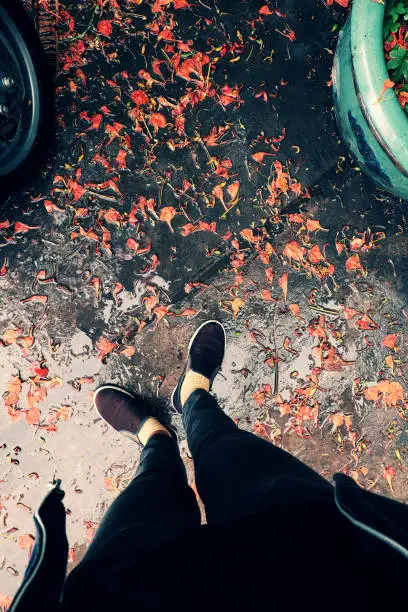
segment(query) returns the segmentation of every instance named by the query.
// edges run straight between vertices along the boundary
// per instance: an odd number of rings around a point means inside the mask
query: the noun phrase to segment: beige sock
[[[158,433],[162,434],[167,435],[171,437],[169,430],[156,419],[153,417],[149,417],[142,425],[137,436],[141,444],[145,446],[148,441],[154,434]]]
[[[197,389],[203,389],[208,392],[210,388],[210,380],[206,377],[194,371],[190,370],[186,375],[180,390],[180,397],[182,408],[193,391]]]

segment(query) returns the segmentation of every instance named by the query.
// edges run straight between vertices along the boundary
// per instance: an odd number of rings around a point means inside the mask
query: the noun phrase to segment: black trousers
[[[188,444],[195,463],[196,485],[206,509],[207,523],[212,524],[235,521],[257,511],[259,502],[277,476],[289,475],[303,481],[318,482],[321,487],[331,490],[331,485],[314,471],[286,452],[250,433],[240,430],[230,418],[223,412],[213,397],[203,390],[196,390],[190,397],[183,408],[183,420],[187,435]],[[83,561],[87,565],[108,553],[110,541],[126,540],[126,534],[132,534],[132,551],[138,556],[179,536],[200,525],[200,513],[194,492],[188,484],[185,468],[176,442],[167,436],[157,435],[152,437],[143,449],[136,477],[112,504],[99,527]]]

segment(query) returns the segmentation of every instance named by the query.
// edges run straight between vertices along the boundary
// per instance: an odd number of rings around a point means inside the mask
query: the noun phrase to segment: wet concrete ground
[[[266,15],[258,23],[262,3],[244,2],[234,14],[219,2],[179,9],[165,2],[161,11],[151,12],[152,3],[109,2],[100,15],[91,0],[66,7],[76,26],[66,16],[60,26],[60,62],[57,84],[56,150],[48,168],[31,186],[6,200],[1,219],[11,224],[2,229],[6,273],[1,276],[0,375],[5,407],[0,413],[1,589],[12,596],[20,582],[28,557],[17,538],[34,530],[31,517],[52,477],[62,478],[65,495],[71,565],[79,561],[94,530],[109,504],[130,480],[137,466],[139,451],[133,443],[109,430],[92,409],[91,392],[101,382],[114,382],[166,402],[182,368],[190,335],[203,320],[216,317],[226,325],[229,352],[213,388],[222,406],[244,428],[272,440],[329,478],[336,471],[344,471],[366,488],[407,502],[406,449],[407,234],[403,205],[384,194],[364,178],[339,141],[331,108],[330,70],[338,29],[346,15],[314,1],[300,9],[289,0],[278,7],[286,16]],[[156,44],[151,28],[157,22],[160,31],[173,22],[177,40],[188,40],[197,29],[194,52],[217,48],[225,40],[243,45],[243,49],[228,50],[211,71],[216,93],[187,109],[184,135],[173,128],[174,116],[167,113],[168,125],[149,140],[145,134],[151,112],[171,113],[160,95],[172,103],[205,85],[173,76],[170,84],[145,83],[136,76],[142,65],[151,70],[151,59],[171,54],[166,41]],[[225,142],[210,150],[215,159],[232,159],[226,177],[216,173],[218,161],[208,161],[202,139],[213,126],[230,127]],[[129,119],[129,96],[139,87],[151,98],[144,120]],[[240,86],[241,103],[221,105],[215,100],[224,84]],[[209,196],[222,179],[227,210]],[[173,231],[160,217],[164,206],[174,207]],[[116,121],[122,124],[120,144],[105,129]],[[154,213],[140,209],[140,196],[155,198]],[[112,19],[113,35],[98,33],[98,22]],[[84,55],[68,66],[79,39],[85,42]],[[279,191],[276,161],[282,162],[287,184]],[[204,230],[184,235],[183,225],[209,223]],[[89,118],[101,113],[101,128],[88,131]],[[227,187],[239,180],[239,201],[229,197]],[[181,444],[191,482],[194,476],[185,441]],[[258,151],[272,153],[263,166],[251,156]],[[119,150],[127,151],[127,169],[116,161]],[[282,35],[288,25],[297,34],[294,42]],[[94,162],[96,154],[104,157],[111,169]],[[94,187],[112,179],[106,190]],[[288,186],[300,182],[301,194]],[[142,41],[146,43],[145,56],[140,55]],[[25,230],[16,221],[37,228]],[[133,221],[130,211],[139,202]],[[10,400],[21,383],[17,399]]]

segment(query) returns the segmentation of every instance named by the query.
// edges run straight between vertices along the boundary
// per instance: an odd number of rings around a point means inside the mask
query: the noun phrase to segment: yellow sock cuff
[[[183,406],[193,391],[198,389],[202,389],[209,392],[210,386],[210,380],[206,377],[191,370],[187,372],[187,373],[181,387],[180,391],[180,395],[181,405]]]
[[[163,425],[154,417],[149,417],[142,425],[138,433],[138,438],[141,444],[146,445],[151,436],[157,433],[161,433],[166,434],[171,437],[171,435],[167,428]]]

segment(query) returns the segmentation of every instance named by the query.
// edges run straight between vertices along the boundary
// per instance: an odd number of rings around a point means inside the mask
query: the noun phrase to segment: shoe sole
[[[135,439],[133,436],[137,437],[137,435],[130,432],[126,433],[124,431],[120,431],[114,428],[100,413],[97,408],[95,401],[98,393],[103,390],[108,389],[120,391],[137,402],[137,398],[131,393],[119,385],[108,384],[100,386],[95,390],[93,400],[93,405],[99,416],[105,423],[115,431],[131,439],[139,444],[143,446],[138,439]],[[180,443],[178,432],[172,425],[164,426],[173,433],[176,440],[179,445],[179,441]]]
[[[222,328],[224,336],[224,347],[226,347],[226,333],[225,328],[223,324],[216,320],[207,320],[199,326],[199,327],[195,332],[191,338],[188,347],[187,353],[187,357],[183,371],[178,382],[171,395],[171,404],[178,414],[180,414],[180,412],[177,408],[174,402],[175,395],[185,373],[185,369],[186,369],[190,352],[192,345],[198,334],[204,326],[210,323],[216,323]]]

